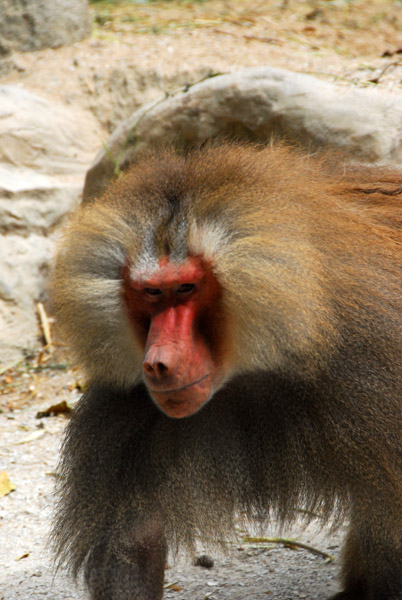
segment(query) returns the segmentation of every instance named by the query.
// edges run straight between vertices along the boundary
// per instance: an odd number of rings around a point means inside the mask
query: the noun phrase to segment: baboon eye
[[[181,284],[177,291],[177,292],[183,294],[192,292],[195,288],[195,284],[189,283],[185,284]]]
[[[162,290],[157,288],[145,288],[144,290],[146,294],[150,295],[151,296],[156,296],[162,294]]]

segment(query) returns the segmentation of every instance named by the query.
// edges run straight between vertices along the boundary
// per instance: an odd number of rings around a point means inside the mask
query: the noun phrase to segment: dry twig
[[[386,64],[380,72],[378,76],[373,78],[368,81],[371,83],[379,83],[384,74],[391,68],[394,67],[398,67],[396,66],[402,65],[402,61],[399,60]]]
[[[314,547],[303,542],[300,542],[296,540],[278,537],[271,538],[259,537],[245,537],[242,541],[246,543],[264,544],[273,543],[281,544],[285,546],[294,546],[299,547],[324,558],[328,561],[333,561],[335,560],[334,556]]]
[[[215,28],[213,31],[215,33],[229,35],[236,38],[240,39],[240,38],[252,41],[259,41],[264,43],[268,43],[281,45],[283,42],[277,38],[265,37],[258,36],[249,34],[240,34]]]
[[[51,329],[50,323],[43,304],[40,302],[37,303],[37,307],[40,323],[47,348],[51,348],[52,344]]]

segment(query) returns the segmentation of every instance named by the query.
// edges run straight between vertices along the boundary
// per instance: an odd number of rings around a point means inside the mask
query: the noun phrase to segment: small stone
[[[211,569],[214,565],[214,560],[209,556],[205,554],[204,554],[195,558],[193,562],[194,566],[197,566],[202,567],[207,569]]]

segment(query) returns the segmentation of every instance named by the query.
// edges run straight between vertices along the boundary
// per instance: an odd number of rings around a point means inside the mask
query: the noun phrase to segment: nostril
[[[168,374],[168,367],[164,363],[160,362],[151,363],[147,361],[143,363],[143,368],[145,372],[148,376],[160,379],[164,377],[164,376]]]
[[[162,376],[167,373],[168,369],[168,368],[164,363],[160,362],[158,362],[154,367],[155,372],[160,376]]]
[[[147,374],[151,376],[154,375],[154,370],[153,365],[148,362],[144,362],[143,364],[143,368],[146,373]]]

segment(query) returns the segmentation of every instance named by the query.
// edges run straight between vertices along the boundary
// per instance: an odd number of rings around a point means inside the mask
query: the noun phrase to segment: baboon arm
[[[140,530],[134,532],[131,540],[113,540],[98,546],[92,550],[85,567],[85,577],[91,596],[91,600],[160,600],[163,595],[164,572],[166,556],[166,546],[162,536],[153,521],[143,523]]]

